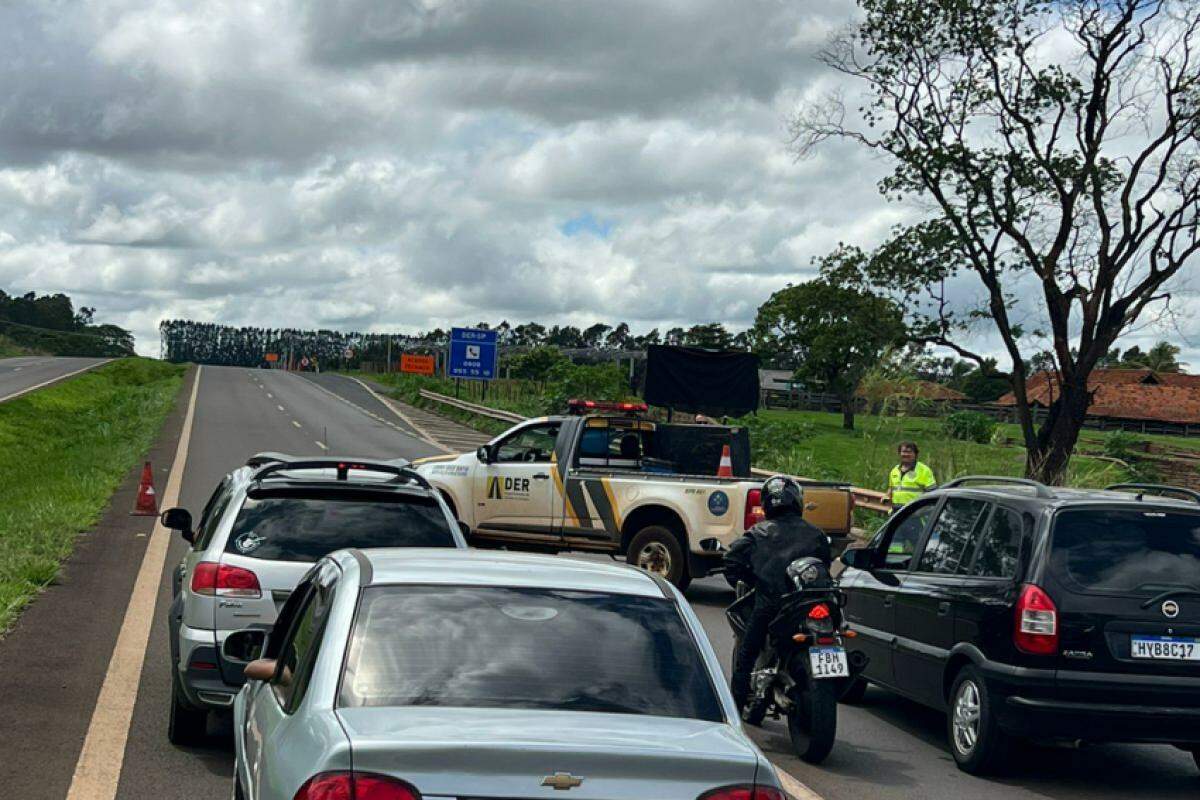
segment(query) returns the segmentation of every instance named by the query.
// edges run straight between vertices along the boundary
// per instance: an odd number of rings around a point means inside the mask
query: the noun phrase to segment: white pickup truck
[[[619,404],[618,413],[543,417],[522,422],[472,453],[420,459],[413,466],[441,492],[475,544],[550,552],[576,550],[621,554],[631,563],[660,575],[680,588],[719,569],[724,549],[762,516],[758,500],[762,479],[687,473],[687,466],[670,462],[656,440],[665,440],[666,426],[623,411],[634,406]],[[806,485],[805,517],[832,536],[849,532],[853,502],[848,490],[840,484],[814,482]],[[719,426],[688,426],[710,441],[723,432],[731,439],[746,432]],[[719,457],[712,459],[711,474],[717,471]],[[670,426],[676,435],[681,426]]]

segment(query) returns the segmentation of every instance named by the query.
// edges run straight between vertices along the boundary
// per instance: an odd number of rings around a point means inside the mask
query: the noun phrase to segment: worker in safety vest
[[[936,488],[936,481],[932,470],[925,464],[917,460],[920,448],[913,442],[906,441],[899,444],[898,451],[900,463],[892,469],[889,478],[889,498],[895,511],[912,501],[918,499],[923,493]]]

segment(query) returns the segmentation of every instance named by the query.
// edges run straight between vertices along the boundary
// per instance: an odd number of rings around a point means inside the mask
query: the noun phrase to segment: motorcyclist
[[[754,607],[748,625],[736,651],[731,682],[732,692],[740,710],[744,707],[750,692],[751,673],[766,641],[769,624],[776,614],[780,598],[794,589],[785,571],[793,560],[811,556],[819,558],[828,567],[832,559],[829,539],[820,529],[802,519],[804,490],[796,480],[785,476],[775,476],[764,482],[761,494],[761,505],[766,518],[755,525],[730,546],[724,557],[725,575],[732,587],[743,581],[755,589]]]

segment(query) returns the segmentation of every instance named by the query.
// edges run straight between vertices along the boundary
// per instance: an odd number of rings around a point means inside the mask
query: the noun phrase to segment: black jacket
[[[788,514],[775,519],[759,522],[731,545],[724,557],[725,575],[731,586],[743,581],[757,588],[760,596],[776,599],[795,589],[786,575],[787,566],[794,560],[811,556],[819,558],[828,566],[832,559],[829,539],[822,531],[795,514]]]

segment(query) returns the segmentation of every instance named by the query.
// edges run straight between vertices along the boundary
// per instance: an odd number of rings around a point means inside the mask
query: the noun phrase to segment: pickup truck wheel
[[[627,550],[626,559],[628,563],[664,578],[682,591],[687,587],[691,579],[688,572],[685,554],[679,540],[670,529],[659,525],[650,525],[640,530],[632,539]]]

